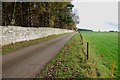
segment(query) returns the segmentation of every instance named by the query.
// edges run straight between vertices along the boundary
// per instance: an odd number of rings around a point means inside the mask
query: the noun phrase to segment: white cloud
[[[77,0],[76,0],[72,3],[76,6],[74,7],[78,10],[78,14],[80,17],[80,24],[77,26],[80,28],[84,28],[96,30],[117,30],[117,28],[112,25],[110,25],[109,23],[109,25],[104,22],[106,21],[110,23],[110,21],[113,25],[114,22],[114,24],[118,24],[118,3],[116,2],[86,2],[85,1],[87,1],[89,0],[85,0],[84,1],[84,2],[82,2],[83,0],[79,0],[78,1],[77,3]],[[95,0],[90,0],[90,1],[94,1]],[[99,1],[101,0],[97,0],[95,1]],[[108,1],[108,0],[104,0],[104,1]],[[111,0],[109,1],[112,1],[114,0]],[[114,1],[116,1],[118,0],[115,0]]]

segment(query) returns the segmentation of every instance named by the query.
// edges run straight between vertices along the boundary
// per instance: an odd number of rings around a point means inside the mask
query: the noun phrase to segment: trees
[[[2,25],[10,25],[11,20],[12,22],[12,17],[14,4],[12,3],[2,3]]]
[[[3,7],[2,12],[3,12],[2,15],[2,22],[3,20],[2,25],[4,26],[9,25],[13,25],[27,27],[48,27],[61,28],[70,29],[74,29],[76,28],[75,23],[76,25],[76,20],[75,20],[72,12],[72,8],[75,7],[69,2],[15,2],[17,3],[13,2],[3,2],[2,5]]]

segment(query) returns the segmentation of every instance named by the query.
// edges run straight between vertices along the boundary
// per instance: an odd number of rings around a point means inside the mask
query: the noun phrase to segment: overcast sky
[[[91,29],[95,31],[101,30],[102,31],[117,30],[118,30],[118,0],[75,0],[71,3],[74,4],[75,8],[74,10],[76,11],[80,18],[80,24],[77,25],[78,28]]]

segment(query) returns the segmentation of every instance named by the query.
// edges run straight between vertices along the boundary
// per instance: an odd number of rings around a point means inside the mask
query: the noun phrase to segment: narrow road
[[[43,69],[46,64],[52,59],[56,56],[56,55],[64,46],[73,36],[76,33],[70,33],[72,34],[68,34],[61,37],[57,38],[44,42],[31,46],[24,48],[20,50],[14,52],[10,54],[4,55],[2,57],[2,77],[5,78],[35,78],[36,74],[39,73],[40,70]]]

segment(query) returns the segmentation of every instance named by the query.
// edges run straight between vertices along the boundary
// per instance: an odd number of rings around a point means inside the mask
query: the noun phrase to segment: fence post
[[[112,63],[112,68],[111,73],[110,80],[113,80],[114,70],[115,62]]]
[[[83,44],[83,37],[80,32],[80,36],[82,44]]]
[[[89,57],[89,43],[87,41],[87,61]]]

